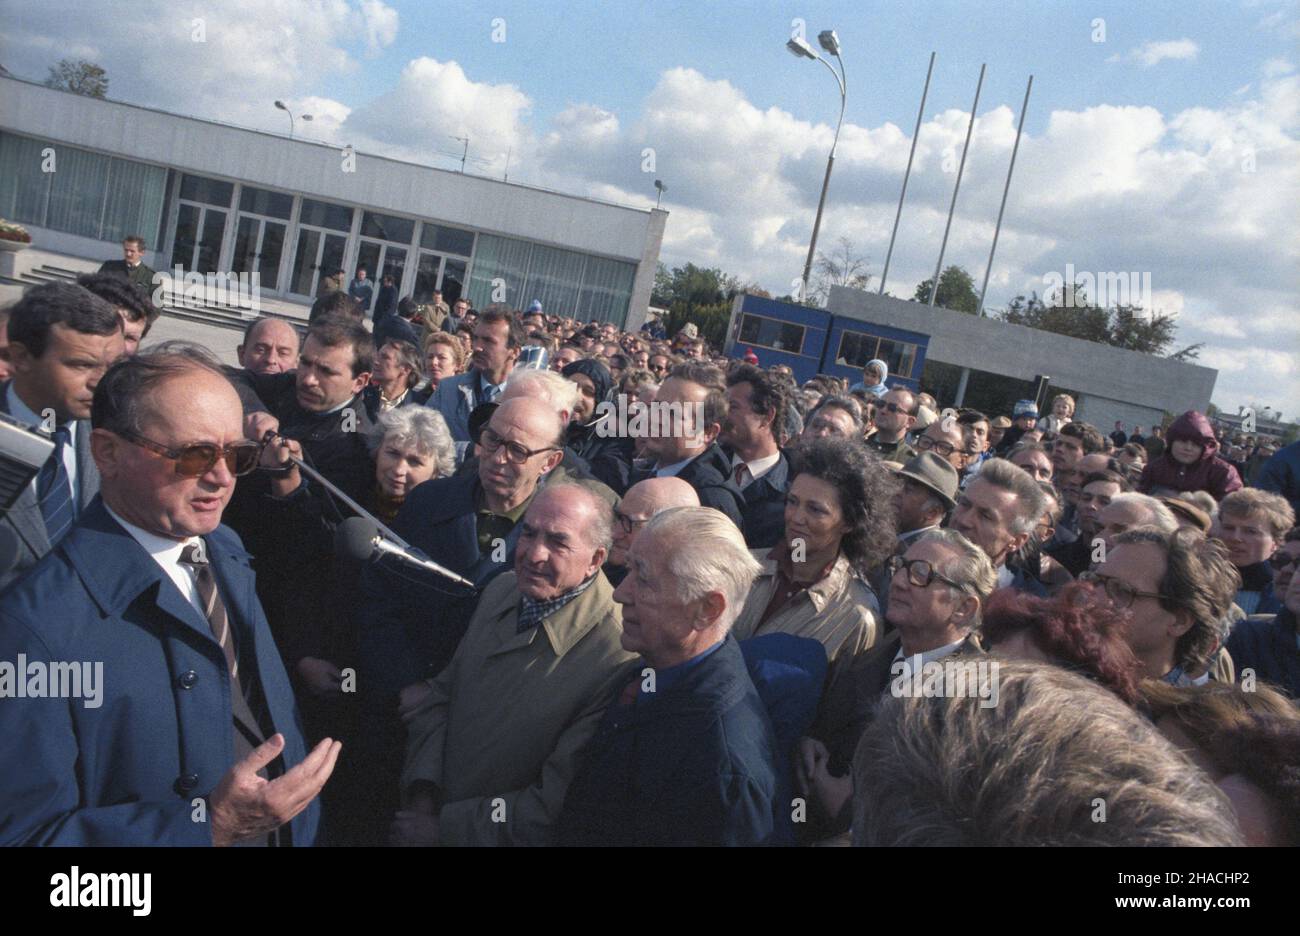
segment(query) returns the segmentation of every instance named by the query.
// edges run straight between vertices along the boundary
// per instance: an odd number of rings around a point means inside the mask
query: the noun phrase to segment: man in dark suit
[[[426,405],[439,411],[444,417],[461,454],[470,443],[469,416],[480,404],[496,401],[520,354],[525,338],[522,323],[505,305],[495,304],[482,309],[474,326],[470,369],[464,374],[442,379]]]
[[[418,308],[409,297],[402,300],[397,304],[396,313],[377,320],[373,329],[373,335],[376,347],[381,347],[390,341],[405,341],[418,349],[420,345],[417,327]]]
[[[123,276],[148,296],[152,296],[155,288],[154,277],[156,272],[143,263],[143,257],[146,245],[144,239],[137,235],[131,235],[123,241],[123,260],[109,260],[100,265],[98,272]]]
[[[731,478],[732,468],[730,461],[716,442],[727,414],[728,404],[724,375],[717,367],[700,362],[690,361],[675,366],[656,394],[651,413],[658,414],[658,435],[652,434],[644,440],[645,455],[656,460],[653,469],[632,471],[629,486],[649,477],[678,477],[695,487],[702,506],[716,508],[743,530],[744,494]]]
[[[99,491],[100,477],[90,452],[90,415],[92,394],[107,369],[125,351],[121,321],[113,306],[77,285],[53,283],[30,289],[11,310],[8,330],[14,379],[0,386],[0,411],[15,420],[52,436],[57,448],[0,522],[15,534],[19,551],[9,568],[0,570],[0,590],[7,586],[58,543]]]
[[[731,453],[731,479],[741,490],[744,498],[743,527],[747,544],[751,549],[772,548],[784,533],[785,500],[790,481],[788,460],[777,444],[777,434],[786,421],[790,400],[784,383],[751,364],[739,364],[727,376],[728,410],[719,441]]]
[[[26,670],[56,673],[70,662],[94,674],[0,706],[0,844],[149,845],[312,844],[319,810],[313,801],[332,771],[340,746],[327,738],[308,755],[296,717],[291,689],[253,589],[253,576],[237,535],[219,524],[236,477],[256,465],[260,447],[244,439],[239,398],[214,362],[202,350],[172,348],[124,359],[107,372],[94,393],[92,447],[102,477],[101,492],[66,538],[0,599],[0,660],[25,660]]]
[[[119,276],[111,274],[85,274],[77,278],[76,283],[112,305],[122,319],[126,355],[135,354],[141,341],[145,338],[160,314],[160,310],[154,305],[147,294]]]
[[[582,754],[556,828],[558,843],[574,845],[777,845],[789,830],[790,800],[782,778],[782,756],[766,709],[750,677],[741,649],[729,631],[759,570],[738,530],[710,509],[684,506],[658,514],[635,541],[629,555],[633,571],[616,590],[613,599],[622,606],[623,648],[643,657],[628,670],[625,690],[609,707],[594,737]]]
[[[902,556],[891,559],[892,576],[887,621],[895,629],[883,642],[846,665],[833,667],[810,736],[800,741],[795,780],[810,804],[809,828],[804,832],[817,839],[848,830],[852,790],[849,774],[855,749],[878,699],[899,679],[906,680],[914,669],[919,674],[926,665],[956,653],[983,652],[975,635],[983,607],[996,586],[996,572],[983,550],[953,530],[936,530],[921,535]]]

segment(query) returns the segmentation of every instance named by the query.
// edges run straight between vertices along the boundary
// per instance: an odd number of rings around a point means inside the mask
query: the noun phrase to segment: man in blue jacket
[[[775,845],[786,839],[779,816],[789,818],[793,806],[783,779],[782,759],[767,711],[749,675],[742,652],[729,631],[760,568],[746,548],[740,531],[719,511],[701,507],[681,507],[662,512],[648,523],[629,551],[630,573],[613,595],[623,609],[623,648],[643,656],[629,671],[625,689],[611,705],[580,761],[558,823],[558,842],[573,845]]]
[[[121,845],[311,845],[316,837],[319,811],[315,798],[332,772],[340,746],[329,738],[307,753],[290,686],[254,590],[253,576],[239,538],[220,523],[236,477],[256,466],[261,447],[244,439],[240,401],[234,389],[204,351],[165,348],[117,362],[98,383],[92,406],[92,451],[101,475],[100,494],[62,541],[0,598],[0,764],[0,844]]]
[[[517,317],[503,305],[491,305],[480,311],[473,333],[471,367],[466,373],[441,380],[426,405],[439,411],[446,421],[453,439],[463,451],[470,441],[469,416],[479,405],[497,400],[519,356],[525,337],[522,326]]]
[[[1280,494],[1286,498],[1300,517],[1300,441],[1287,445],[1275,453],[1262,467],[1256,480],[1256,486],[1264,490]]]

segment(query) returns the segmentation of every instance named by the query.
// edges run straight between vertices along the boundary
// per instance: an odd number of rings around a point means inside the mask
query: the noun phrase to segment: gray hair
[[[449,477],[455,470],[455,446],[444,418],[438,411],[422,406],[410,405],[397,407],[382,414],[376,421],[366,440],[372,455],[385,443],[390,440],[397,444],[412,447],[421,454],[432,457],[435,463],[435,477]]]
[[[942,563],[935,571],[956,583],[959,591],[977,599],[979,607],[971,620],[972,628],[977,627],[981,620],[983,608],[997,585],[997,575],[987,554],[958,531],[947,529],[940,529],[928,532],[917,538],[916,543],[933,542],[942,544],[957,552],[957,556]]]
[[[1032,531],[1046,511],[1045,498],[1036,481],[1028,472],[1004,459],[991,459],[983,463],[971,483],[983,480],[1016,496],[1016,511],[1010,526],[1013,533],[1020,534]]]
[[[506,392],[513,390],[511,397],[518,395],[537,396],[547,401],[557,412],[561,410],[571,414],[579,401],[581,391],[576,383],[552,371],[533,368],[513,370],[506,381]]]
[[[553,496],[558,492],[579,494],[592,509],[592,518],[581,526],[582,535],[593,548],[602,548],[608,552],[612,544],[613,524],[613,511],[610,503],[584,484],[571,481],[546,484],[539,492],[538,497]]]
[[[384,343],[380,350],[391,347],[397,355],[397,362],[400,367],[405,367],[410,371],[407,381],[408,389],[417,385],[423,377],[423,363],[418,349],[408,341],[393,339]]]
[[[154,392],[164,383],[187,372],[207,371],[230,383],[219,362],[209,350],[197,344],[176,340],[161,343],[135,355],[122,357],[107,370],[94,391],[90,425],[117,433],[147,434],[146,418],[154,413]]]
[[[1109,506],[1133,506],[1147,513],[1147,519],[1135,525],[1154,527],[1165,535],[1173,533],[1178,527],[1177,519],[1171,510],[1163,503],[1157,499],[1147,495],[1134,492],[1126,492],[1117,495],[1111,499]]]
[[[817,414],[825,408],[837,408],[847,413],[852,419],[856,433],[861,433],[865,428],[865,422],[861,405],[854,397],[829,394],[823,396],[807,415],[806,423],[811,423]]]
[[[686,602],[695,601],[711,591],[721,590],[726,600],[725,626],[728,631],[742,608],[761,566],[752,556],[739,529],[724,513],[708,507],[676,507],[659,512],[645,525],[639,545],[648,533],[673,544],[673,548],[665,550],[668,571],[677,584],[679,600]]]

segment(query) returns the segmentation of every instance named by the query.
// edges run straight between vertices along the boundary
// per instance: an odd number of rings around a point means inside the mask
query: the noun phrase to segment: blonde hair
[[[425,338],[423,344],[423,354],[426,361],[433,345],[442,345],[449,349],[453,357],[454,366],[457,374],[463,370],[465,355],[462,343],[454,336],[448,333],[440,331],[434,331]]]
[[[1256,513],[1264,516],[1274,540],[1281,542],[1287,533],[1295,524],[1295,512],[1287,500],[1278,494],[1251,487],[1245,487],[1226,495],[1219,504],[1218,510],[1220,517],[1225,514],[1243,517]]]

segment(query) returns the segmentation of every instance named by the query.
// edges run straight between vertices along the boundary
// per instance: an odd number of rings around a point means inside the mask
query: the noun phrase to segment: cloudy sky
[[[822,65],[790,56],[783,46],[792,33],[837,29],[848,76],[848,103],[820,241],[824,247],[848,236],[880,276],[930,51],[938,55],[887,289],[906,296],[933,271],[980,64],[988,68],[945,264],[958,263],[982,278],[1026,82],[1035,83],[986,305],[994,309],[1066,272],[1149,274],[1155,307],[1179,317],[1178,346],[1206,342],[1199,361],[1220,371],[1213,402],[1231,411],[1248,402],[1270,405],[1290,419],[1300,413],[1300,3],[1269,0],[1102,2],[986,0],[828,3],[646,2],[386,2],[372,0],[7,0],[0,24],[0,65],[36,80],[60,57],[87,57],[108,69],[112,98],[279,132],[288,128],[276,98],[315,118],[300,135],[456,169],[469,138],[469,172],[521,181],[633,205],[653,205],[655,177],[665,180],[669,218],[661,260],[717,266],[780,295],[800,274],[839,104],[834,80]]]

